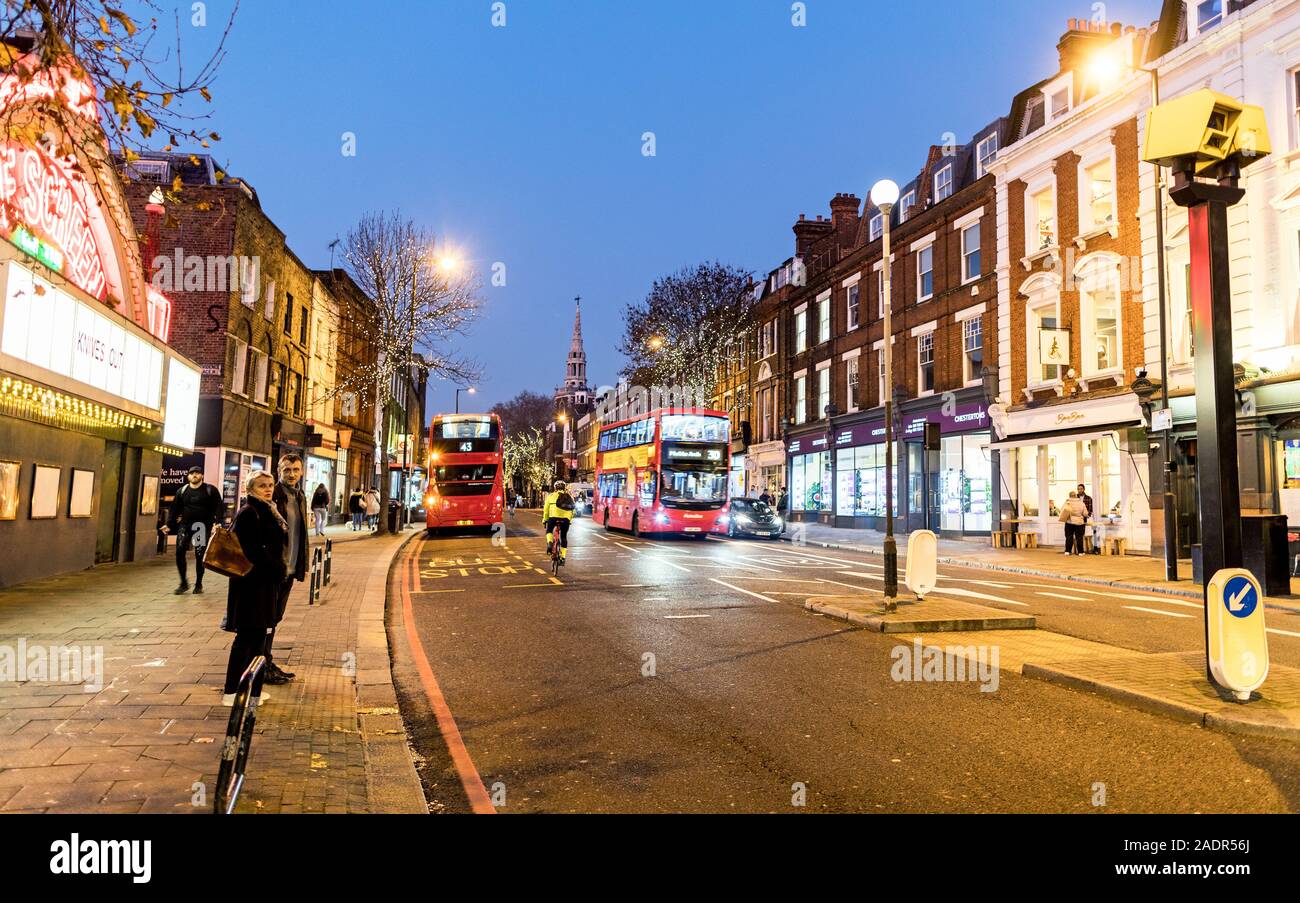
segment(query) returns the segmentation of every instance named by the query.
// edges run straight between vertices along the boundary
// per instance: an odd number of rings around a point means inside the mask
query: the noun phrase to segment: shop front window
[[[1060,507],[1068,498],[1070,492],[1075,491],[1084,476],[1080,471],[1079,450],[1080,444],[1076,442],[1069,443],[1055,443],[1047,447],[1047,478],[1049,509],[1048,514],[1054,517],[1059,515]]]
[[[1020,508],[1020,519],[1036,518],[1041,516],[1038,470],[1039,447],[1025,447],[1017,450],[1018,458],[1018,500]]]
[[[820,453],[798,456],[792,459],[791,488],[791,509],[795,511],[819,512],[831,510],[831,482],[832,474],[830,453]]]

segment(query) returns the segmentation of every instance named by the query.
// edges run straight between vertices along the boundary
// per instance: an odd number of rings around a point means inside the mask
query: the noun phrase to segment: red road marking
[[[495,814],[495,808],[459,732],[456,722],[430,666],[416,631],[412,611],[411,594],[407,581],[403,580],[401,584],[403,617],[406,635],[426,697],[434,712],[439,729],[447,745],[455,768],[475,814]],[[413,582],[418,581],[418,551],[408,559],[407,569]]]

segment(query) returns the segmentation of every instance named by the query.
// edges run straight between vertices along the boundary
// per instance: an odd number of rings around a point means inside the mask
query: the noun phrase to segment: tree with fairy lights
[[[479,381],[478,365],[457,355],[451,347],[454,338],[465,335],[481,309],[480,284],[476,276],[446,257],[435,257],[433,235],[396,212],[378,212],[364,215],[340,243],[345,270],[371,303],[363,307],[340,305],[340,315],[361,320],[340,325],[340,334],[349,328],[365,336],[377,352],[370,360],[339,377],[334,386],[320,395],[321,400],[352,392],[362,401],[373,401],[376,420],[377,465],[386,478],[389,437],[388,407],[398,386],[419,369],[430,379],[441,379],[465,385]],[[382,513],[388,510],[388,479],[378,480]],[[380,517],[380,531],[386,530],[386,517]]]

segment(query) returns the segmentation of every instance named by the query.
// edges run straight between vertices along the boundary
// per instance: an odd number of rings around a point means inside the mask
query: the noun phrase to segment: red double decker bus
[[[491,526],[502,520],[504,495],[501,463],[502,433],[500,421],[496,414],[441,414],[434,417],[430,429],[430,452],[428,489],[425,497],[426,523],[429,534],[443,527]]]
[[[592,519],[606,527],[630,530],[635,536],[644,533],[671,533],[703,536],[727,533],[725,514],[728,481],[730,421],[725,413],[706,409],[666,409],[601,427],[596,457],[596,485]]]

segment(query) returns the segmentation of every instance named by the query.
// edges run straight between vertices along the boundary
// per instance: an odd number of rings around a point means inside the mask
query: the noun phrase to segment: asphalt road
[[[395,569],[388,618],[400,701],[434,811],[467,811],[486,794],[497,812],[1133,812],[1300,811],[1300,745],[1224,735],[1003,671],[992,693],[975,681],[899,682],[890,677],[899,641],[805,611],[806,597],[880,587],[878,557],[759,541],[639,540],[578,520],[571,532],[570,562],[557,581],[550,576],[537,514],[520,511],[500,536],[420,538]],[[1038,616],[1042,628],[1150,652],[1200,648],[1200,613],[1166,597],[945,566],[938,592]],[[1300,636],[1272,635],[1273,661],[1300,661]],[[1270,625],[1300,634],[1300,617],[1270,614]]]

